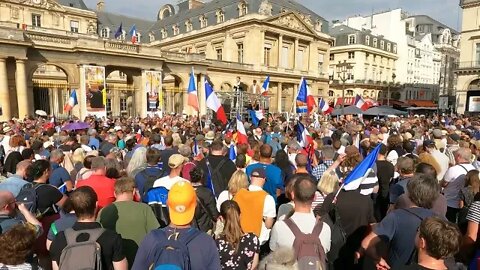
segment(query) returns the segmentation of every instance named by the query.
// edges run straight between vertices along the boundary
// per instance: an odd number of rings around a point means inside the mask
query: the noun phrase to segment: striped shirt
[[[469,210],[466,219],[477,224],[480,224],[480,201],[475,201],[470,205]]]

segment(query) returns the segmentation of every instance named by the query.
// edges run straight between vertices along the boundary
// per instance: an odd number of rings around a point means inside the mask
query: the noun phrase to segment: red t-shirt
[[[97,175],[91,175],[90,177],[84,180],[78,182],[76,187],[78,188],[84,186],[89,186],[93,188],[96,193],[98,197],[98,204],[99,210],[104,207],[114,202],[115,200],[114,192],[114,188],[115,180],[105,176]]]

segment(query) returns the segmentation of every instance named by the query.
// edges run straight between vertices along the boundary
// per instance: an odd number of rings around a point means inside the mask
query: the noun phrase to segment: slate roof
[[[334,37],[341,34],[351,34],[359,32],[361,32],[361,31],[350,27],[342,24],[343,25],[337,25],[329,28],[329,34],[333,37]]]
[[[434,26],[433,33],[434,34],[441,34],[441,30],[439,32],[437,27],[441,27],[444,29],[450,29],[452,35],[457,35],[460,33],[457,31],[452,27],[446,25],[434,19],[427,15],[415,15],[413,16],[408,17],[410,18],[414,18],[415,20],[416,25],[428,24],[432,24]]]
[[[194,30],[200,29],[200,23],[199,19],[201,15],[207,16],[208,26],[217,24],[216,17],[216,12],[218,9],[222,9],[225,15],[225,21],[234,18],[238,18],[238,8],[239,0],[214,0],[205,3],[202,7],[189,10],[183,10],[179,12],[176,9],[176,14],[157,21],[150,29],[160,40],[160,32],[164,27],[167,31],[170,38],[173,34],[172,26],[176,24],[180,27],[180,33],[186,33],[186,28],[185,23],[188,19],[192,22]],[[328,33],[328,21],[294,0],[268,0],[272,7],[272,16],[278,15],[284,9],[290,11],[299,12],[310,16],[313,23],[314,23],[318,20],[322,21],[322,32]],[[246,1],[248,8],[248,13],[258,13],[259,8],[263,0],[251,0]]]
[[[61,5],[69,7],[72,7],[84,10],[89,10],[87,6],[86,5],[83,0],[58,0],[58,3]]]
[[[121,22],[124,31],[128,34],[131,27],[135,24],[138,32],[141,34],[141,42],[149,42],[148,33],[152,32],[157,40],[161,39],[161,31],[164,27],[168,33],[168,37],[173,36],[173,25],[178,25],[180,29],[180,33],[186,33],[185,21],[189,20],[193,23],[193,30],[200,29],[200,23],[199,19],[201,15],[206,15],[208,22],[208,26],[217,24],[216,13],[217,9],[223,9],[225,16],[225,22],[233,18],[238,18],[238,8],[239,0],[214,0],[205,3],[202,7],[180,11],[176,10],[176,14],[157,21],[131,17],[103,11],[91,10],[97,13],[98,19],[98,31],[106,27],[110,28],[110,38],[114,39],[114,35]],[[272,7],[272,16],[278,15],[284,10],[298,12],[310,16],[312,23],[316,23],[317,19],[322,22],[322,32],[328,33],[328,21],[321,17],[311,10],[294,0],[268,0]],[[60,4],[85,10],[89,10],[83,0],[58,0]],[[263,0],[247,0],[248,13],[258,13],[259,8]]]

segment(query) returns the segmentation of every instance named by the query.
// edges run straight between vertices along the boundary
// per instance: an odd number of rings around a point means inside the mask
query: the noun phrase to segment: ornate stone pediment
[[[40,8],[46,9],[51,11],[64,12],[66,12],[65,11],[64,7],[53,0],[23,0],[19,2],[22,4],[23,4]]]
[[[289,13],[288,13],[273,19],[269,22],[273,24],[284,27],[301,32],[314,34],[314,32],[312,31],[310,26],[306,25],[306,23],[302,22],[300,18],[295,13],[291,12]]]

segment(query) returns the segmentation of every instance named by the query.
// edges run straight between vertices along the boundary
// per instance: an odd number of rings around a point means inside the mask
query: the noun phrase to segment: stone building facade
[[[2,119],[32,115],[36,109],[48,109],[49,114],[62,115],[64,104],[72,90],[76,90],[80,104],[74,108],[73,114],[82,117],[87,115],[86,92],[83,81],[83,69],[88,66],[97,66],[105,69],[105,101],[108,115],[146,116],[148,105],[145,74],[149,72],[161,72],[161,92],[158,106],[163,112],[194,113],[186,104],[186,92],[192,67],[195,73],[202,114],[206,113],[204,98],[204,79],[209,80],[217,92],[229,92],[234,88],[238,76],[248,92],[259,87],[251,87],[254,79],[260,86],[266,76],[270,76],[269,111],[287,111],[292,109],[293,102],[301,77],[306,78],[314,96],[326,96],[328,89],[328,70],[330,49],[333,39],[328,34],[328,23],[318,15],[296,2],[284,0],[215,1],[206,3],[196,0],[188,0],[180,2],[177,9],[171,5],[166,5],[161,8],[156,19],[152,21],[109,13],[104,1],[99,0],[96,10],[88,9],[82,0],[5,0],[0,2],[0,97],[2,110]],[[134,42],[129,32],[135,26],[137,31]]]

